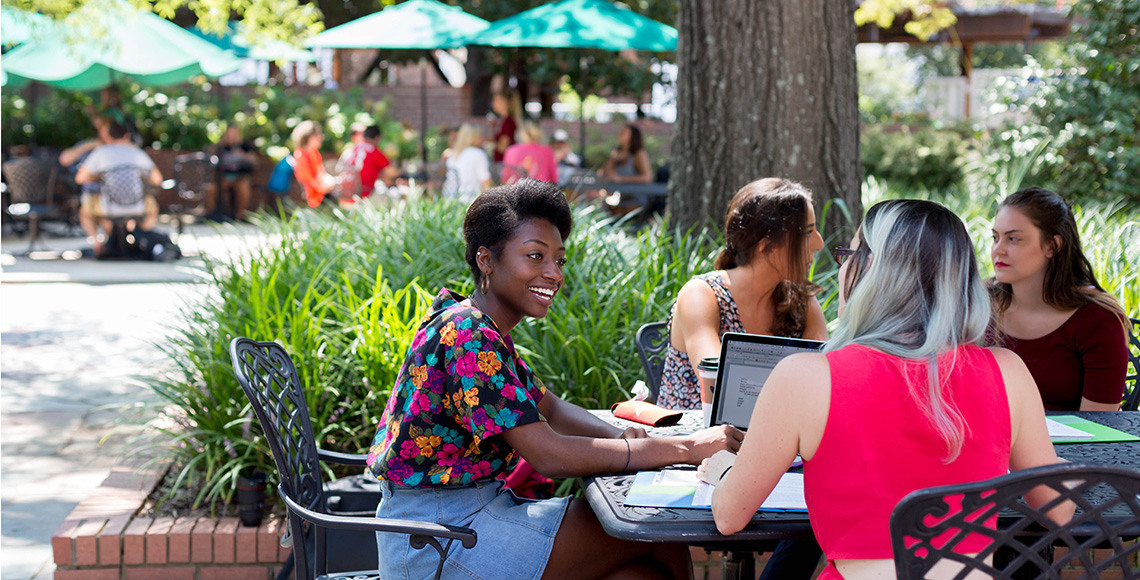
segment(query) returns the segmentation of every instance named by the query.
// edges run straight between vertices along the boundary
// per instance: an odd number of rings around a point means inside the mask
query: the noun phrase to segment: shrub
[[[943,190],[959,185],[963,177],[963,156],[966,151],[966,141],[959,133],[926,126],[910,127],[906,126],[892,127],[875,125],[864,127],[861,134],[861,157],[866,175],[907,189]]]
[[[1048,61],[1042,66],[1033,60],[1020,78],[1008,79],[1005,88],[1006,104],[1026,118],[1028,122],[1009,128],[1002,137],[1010,142],[1052,140],[1038,173],[1040,182],[1069,195],[1111,202],[1121,196],[1135,203],[1140,197],[1140,123],[1134,113],[1140,106],[1140,29],[1135,25],[1140,18],[1140,0],[1080,0],[1074,4],[1073,41],[1066,45],[1064,58]]]

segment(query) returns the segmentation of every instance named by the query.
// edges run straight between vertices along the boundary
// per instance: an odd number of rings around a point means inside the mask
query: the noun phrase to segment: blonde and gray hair
[[[472,146],[477,146],[476,144],[483,136],[482,128],[470,123],[465,123],[460,126],[456,134],[452,150],[457,154]]]
[[[835,350],[850,344],[859,344],[904,359],[927,360],[927,383],[910,385],[920,406],[933,422],[948,447],[946,462],[952,462],[960,453],[967,425],[954,404],[951,393],[942,389],[941,378],[949,375],[955,363],[953,358],[938,360],[941,355],[954,352],[961,345],[982,343],[991,312],[989,296],[979,274],[973,244],[961,220],[947,208],[932,202],[917,200],[894,200],[878,203],[869,210],[857,234],[858,247],[849,264],[843,283],[847,300],[838,328],[827,344],[826,350]]]

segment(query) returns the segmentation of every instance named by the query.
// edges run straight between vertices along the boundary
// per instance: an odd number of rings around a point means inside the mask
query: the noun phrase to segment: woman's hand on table
[[[698,431],[688,436],[690,443],[688,463],[698,466],[704,459],[708,458],[721,451],[737,452],[744,438],[744,433],[732,425],[720,425]]]
[[[737,456],[735,453],[723,450],[717,452],[712,456],[703,460],[697,469],[697,475],[700,480],[710,484],[715,485],[720,482],[732,466]]]

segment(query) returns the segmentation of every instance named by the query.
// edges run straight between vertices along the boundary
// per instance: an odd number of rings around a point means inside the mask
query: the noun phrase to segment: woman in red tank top
[[[1032,379],[1021,360],[1003,348],[980,348],[989,317],[989,298],[977,270],[972,243],[960,219],[942,205],[918,200],[892,200],[872,206],[849,248],[836,248],[837,261],[845,259],[840,268],[840,325],[822,353],[794,355],[783,360],[773,371],[760,392],[739,457],[718,454],[698,470],[704,480],[717,483],[712,510],[719,530],[730,535],[745,527],[798,453],[804,460],[805,493],[813,529],[829,563],[821,578],[868,578],[895,577],[887,520],[897,501],[915,489],[982,479],[1058,461],[1046,430],[1042,405]],[[1042,489],[1025,500],[1039,506],[1056,495]],[[1072,505],[1054,510],[1054,518],[1068,521]]]

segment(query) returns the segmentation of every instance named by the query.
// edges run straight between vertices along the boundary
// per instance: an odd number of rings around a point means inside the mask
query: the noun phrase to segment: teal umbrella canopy
[[[467,37],[467,43],[502,47],[591,48],[616,51],[629,49],[660,52],[676,50],[677,29],[605,0],[562,0],[535,8],[495,22],[485,30]]]
[[[389,49],[440,49],[461,47],[466,37],[483,30],[490,26],[487,21],[467,13],[457,7],[447,5],[435,0],[409,0],[325,31],[315,36],[306,45],[310,47],[358,49],[380,48]]]
[[[52,35],[27,42],[6,54],[3,63],[10,82],[16,76],[71,90],[97,90],[118,81],[133,80],[144,84],[161,86],[183,82],[197,75],[216,77],[235,71],[241,64],[236,57],[174,24],[152,13],[134,8],[122,0],[93,0],[66,18]]]
[[[237,21],[230,21],[225,32],[220,34],[208,33],[196,27],[188,27],[187,30],[220,48],[230,52],[236,57],[281,62],[292,62],[297,61],[312,62],[317,59],[312,52],[279,40],[266,38],[251,38],[242,23]]]
[[[50,34],[55,21],[43,15],[18,9],[9,5],[0,6],[0,41],[5,49],[9,47],[21,44],[29,40]]]

